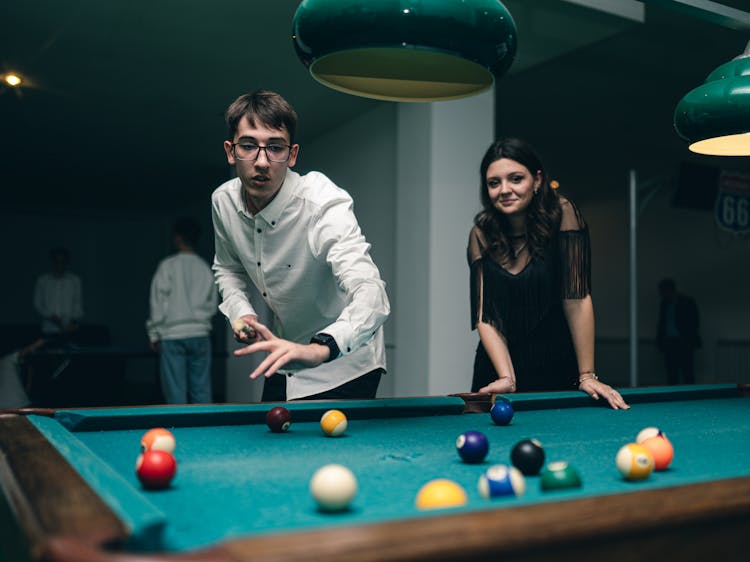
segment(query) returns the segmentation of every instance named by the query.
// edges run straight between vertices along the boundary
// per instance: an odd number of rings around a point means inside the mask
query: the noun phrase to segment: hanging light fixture
[[[510,13],[499,0],[303,0],[296,11],[293,22],[293,41],[298,55],[316,80],[334,89],[359,96],[392,101],[432,101],[454,99],[474,95],[486,90],[510,67],[516,51],[516,28]]]
[[[674,116],[674,125],[679,135],[690,143],[689,149],[696,153],[721,156],[750,156],[750,42],[744,53],[733,60],[718,67],[706,78],[704,84],[687,93],[677,106]]]

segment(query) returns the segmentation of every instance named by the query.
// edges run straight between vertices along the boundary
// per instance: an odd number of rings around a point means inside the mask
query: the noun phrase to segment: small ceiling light
[[[744,53],[728,63],[722,64],[709,74],[704,83],[686,94],[676,107],[674,118],[674,125],[678,134],[690,143],[689,150],[701,154],[723,156],[750,156],[750,42]]]
[[[495,79],[506,72],[515,57],[517,40],[515,23],[505,6],[499,0],[369,0],[362,2],[335,0],[302,0],[293,19],[294,45],[298,55],[317,81],[339,91],[370,98],[395,101],[434,101],[460,98],[477,94],[491,88]]]
[[[18,74],[10,72],[12,73],[7,73],[2,76],[3,81],[11,87],[15,87],[19,86],[22,82],[22,78]]]

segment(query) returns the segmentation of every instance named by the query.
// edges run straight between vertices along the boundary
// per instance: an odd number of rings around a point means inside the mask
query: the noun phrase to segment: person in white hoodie
[[[174,242],[178,252],[160,262],[152,280],[150,294],[150,316],[146,326],[152,349],[160,354],[160,376],[162,391],[166,402],[170,404],[201,403],[211,402],[211,348],[210,335],[212,318],[217,312],[218,298],[212,271],[204,259],[197,255],[194,250],[200,233],[200,225],[192,218],[183,218],[176,221],[174,232]]]

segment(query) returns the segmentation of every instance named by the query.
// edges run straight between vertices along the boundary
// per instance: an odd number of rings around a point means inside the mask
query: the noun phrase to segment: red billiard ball
[[[285,407],[274,407],[267,412],[266,419],[266,423],[272,432],[284,432],[288,430],[291,424],[291,413]]]
[[[140,454],[136,462],[136,474],[144,488],[151,489],[162,489],[168,487],[175,475],[177,468],[177,464],[174,457],[171,453],[160,450],[150,450]]]

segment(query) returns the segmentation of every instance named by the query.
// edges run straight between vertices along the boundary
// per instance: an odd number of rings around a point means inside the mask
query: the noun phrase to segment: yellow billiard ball
[[[342,435],[346,431],[348,423],[345,415],[342,411],[335,410],[329,410],[322,415],[320,422],[321,428],[324,434],[328,436],[334,437]]]
[[[466,504],[468,500],[466,492],[460,485],[453,481],[446,479],[436,479],[427,483],[421,487],[416,497],[415,502],[416,507],[421,510],[438,509],[462,506]]]
[[[616,466],[625,479],[634,481],[643,480],[649,477],[654,469],[654,459],[652,454],[647,448],[640,444],[634,443],[629,443],[620,448],[616,456]]]

